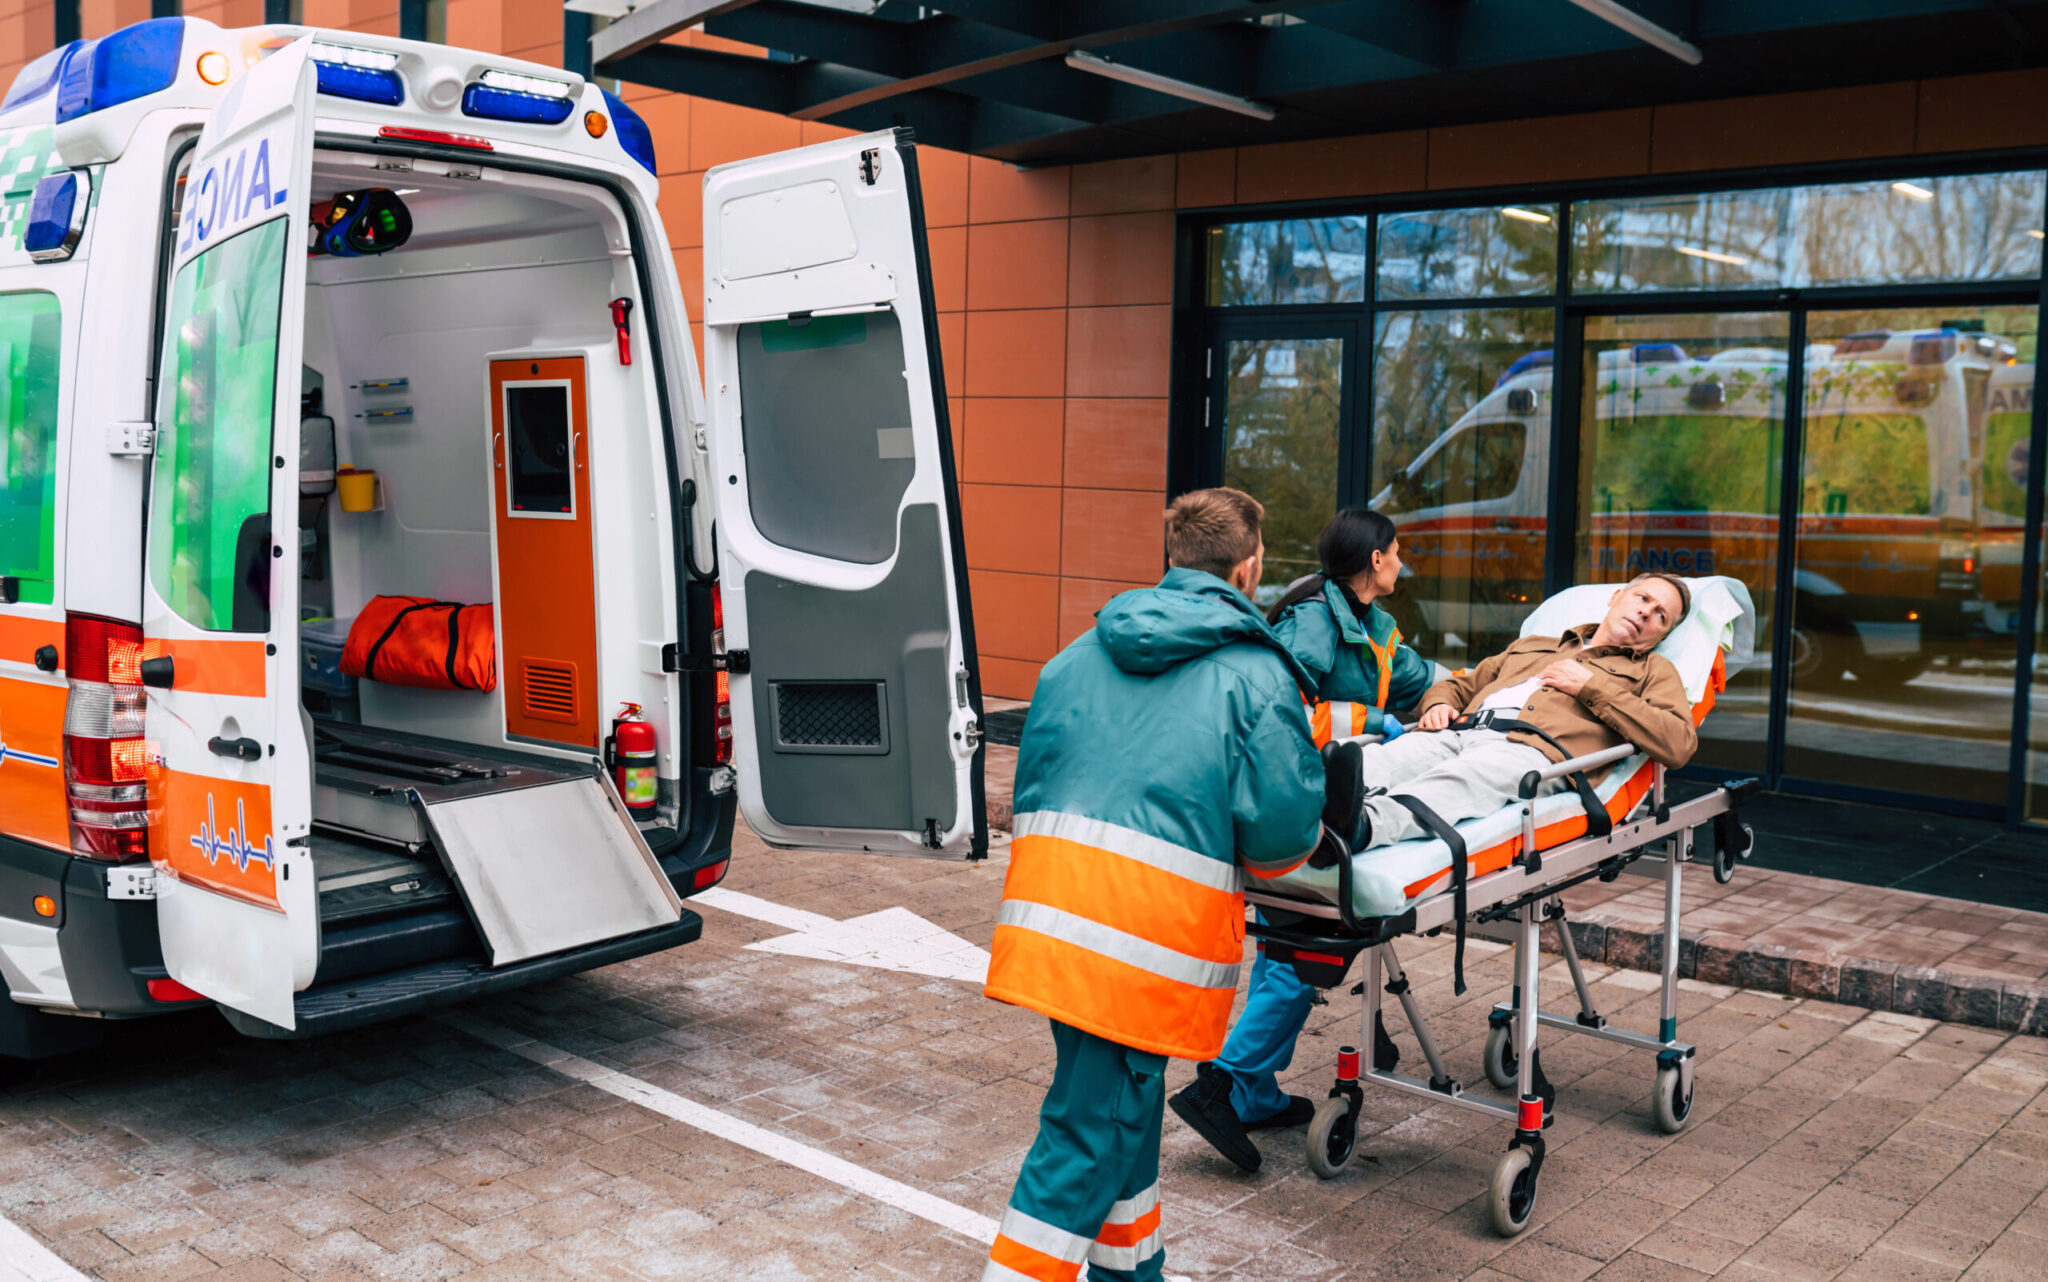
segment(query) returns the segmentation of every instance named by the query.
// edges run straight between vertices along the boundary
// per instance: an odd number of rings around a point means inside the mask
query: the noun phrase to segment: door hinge
[[[983,740],[983,732],[981,724],[978,720],[971,720],[966,725],[963,732],[963,741],[968,751],[972,752],[979,749]]]
[[[937,819],[928,817],[925,824],[922,843],[926,849],[935,850],[941,849],[943,844]]]
[[[750,671],[750,651],[742,649],[712,654],[685,654],[676,643],[665,643],[662,649],[662,670],[666,673],[686,672],[691,673],[724,671],[737,674],[744,674]]]
[[[105,444],[108,453],[118,457],[145,458],[153,454],[156,433],[153,422],[124,421],[108,424],[105,434]]]
[[[118,865],[108,869],[107,896],[109,900],[148,900],[156,898],[156,872],[153,865],[139,864],[135,865]]]

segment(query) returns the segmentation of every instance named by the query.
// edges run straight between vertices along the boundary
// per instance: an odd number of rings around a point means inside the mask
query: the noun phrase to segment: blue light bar
[[[616,136],[625,152],[652,174],[658,174],[655,151],[650,131],[642,118],[620,99],[608,91],[601,90],[604,100],[614,119]]]
[[[101,38],[74,45],[57,78],[56,120],[61,123],[168,89],[176,82],[182,52],[185,23],[183,18],[160,18],[137,23]]]
[[[567,98],[494,88],[478,83],[466,86],[462,100],[462,111],[467,116],[515,122],[552,125],[563,123],[574,109],[574,103]]]
[[[360,67],[340,63],[316,60],[318,92],[332,96],[392,106],[402,105],[405,97],[404,80],[397,71]]]
[[[23,247],[36,262],[60,261],[71,256],[83,227],[83,212],[78,203],[81,195],[79,175],[74,171],[43,177],[33,190]]]
[[[1638,343],[1633,349],[1633,360],[1637,363],[1660,361],[1681,361],[1685,359],[1685,353],[1678,344],[1666,342]]]
[[[47,95],[55,86],[66,58],[84,42],[76,40],[45,53],[26,65],[16,76],[0,106],[0,111],[11,110],[19,106],[34,102]]]
[[[1554,362],[1554,353],[1550,350],[1538,350],[1524,355],[1516,360],[1504,371],[1495,384],[1496,389],[1516,376],[1531,370],[1551,367]]]

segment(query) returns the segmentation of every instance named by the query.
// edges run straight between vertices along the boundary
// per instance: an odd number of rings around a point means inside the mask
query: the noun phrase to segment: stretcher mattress
[[[1748,664],[1752,656],[1756,612],[1742,582],[1718,576],[1686,580],[1694,605],[1686,620],[1656,649],[1676,666],[1694,707],[1694,724],[1702,722],[1728,677]],[[1352,856],[1352,911],[1359,917],[1389,916],[1450,885],[1452,855],[1443,841],[1432,836],[1369,849]],[[1469,876],[1477,878],[1505,867],[1520,850],[1522,805],[1516,801],[1493,813],[1456,825],[1467,849]],[[1522,624],[1521,636],[1551,636],[1601,617],[1617,584],[1576,586],[1549,599]],[[1624,819],[1651,790],[1655,765],[1641,753],[1624,759],[1595,781],[1595,791],[1615,823]],[[1550,849],[1585,834],[1586,816],[1577,794],[1567,790],[1537,799],[1535,816],[1538,849]],[[1305,864],[1258,887],[1279,895],[1336,903],[1339,891],[1338,868],[1312,869]]]

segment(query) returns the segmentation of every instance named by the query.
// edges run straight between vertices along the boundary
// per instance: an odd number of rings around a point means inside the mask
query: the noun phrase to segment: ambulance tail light
[[[141,682],[143,639],[140,626],[90,615],[69,614],[66,621],[65,663],[68,683],[63,740],[64,772],[69,808],[71,844],[75,855],[118,862],[147,858],[148,776],[153,754],[144,736],[146,697]]]
[[[95,40],[79,43],[64,61],[56,83],[56,122],[61,123],[168,89],[176,82],[181,63],[185,28],[184,18],[170,17],[142,21]]]
[[[729,765],[733,757],[733,726],[730,698],[729,672],[721,669],[715,672],[715,689],[716,693],[714,719],[715,749],[715,764]],[[723,655],[726,651],[721,588],[713,583],[711,590],[713,619],[712,648],[714,655]]]
[[[614,134],[627,154],[652,174],[658,174],[655,152],[651,133],[643,119],[620,99],[608,91],[601,91],[615,124]]]
[[[425,143],[476,150],[493,151],[495,146],[487,139],[471,135],[451,133],[443,131],[395,126],[382,126],[379,131],[379,137],[384,139]]]

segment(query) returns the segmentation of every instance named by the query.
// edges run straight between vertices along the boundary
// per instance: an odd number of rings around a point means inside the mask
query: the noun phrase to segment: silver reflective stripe
[[[1159,1201],[1159,1186],[1156,1182],[1147,1189],[1129,1198],[1120,1200],[1113,1205],[1104,1221],[1105,1226],[1125,1225],[1133,1223],[1156,1208]]]
[[[1087,1258],[1091,1264],[1122,1271],[1135,1271],[1141,1263],[1158,1255],[1162,1249],[1159,1233],[1155,1232],[1133,1246],[1110,1246],[1099,1243],[1093,1244],[1089,1249]]]
[[[1240,969],[1239,963],[1218,963],[1196,958],[1083,917],[1050,906],[1019,900],[1002,901],[997,923],[1052,937],[1173,981],[1201,988],[1235,989]]]
[[[1093,1244],[1090,1239],[1061,1229],[1010,1206],[1006,1210],[998,1230],[1001,1235],[1044,1254],[1077,1265],[1084,1260]]]
[[[1038,836],[1066,840],[1114,853],[1183,878],[1233,894],[1242,889],[1242,875],[1235,863],[1222,861],[1132,829],[1083,816],[1053,811],[1036,811],[1013,816],[1013,837]]]

